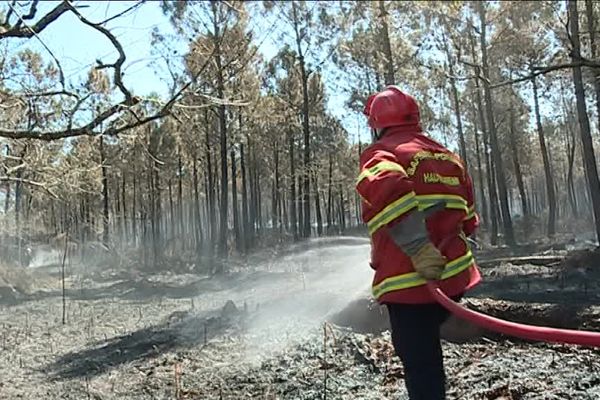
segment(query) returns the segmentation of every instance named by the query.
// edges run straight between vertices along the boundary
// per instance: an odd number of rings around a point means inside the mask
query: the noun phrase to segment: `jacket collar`
[[[383,138],[394,135],[403,134],[401,135],[410,134],[422,134],[423,132],[420,124],[410,124],[412,125],[395,126],[387,128],[381,138]]]

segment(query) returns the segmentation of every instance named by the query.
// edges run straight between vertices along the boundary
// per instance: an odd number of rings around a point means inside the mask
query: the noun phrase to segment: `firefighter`
[[[364,111],[373,134],[373,143],[361,153],[359,175],[356,188],[362,199],[362,216],[371,237],[371,266],[375,273],[372,288],[374,297],[388,308],[394,348],[404,367],[406,387],[411,400],[432,400],[445,399],[445,378],[440,337],[440,326],[448,317],[448,313],[433,300],[425,285],[427,280],[438,280],[443,291],[455,300],[460,299],[465,292],[478,284],[481,278],[467,240],[478,226],[478,217],[475,213],[472,182],[461,159],[449,150],[426,135],[420,125],[419,107],[414,98],[404,93],[397,86],[389,86],[368,98]]]

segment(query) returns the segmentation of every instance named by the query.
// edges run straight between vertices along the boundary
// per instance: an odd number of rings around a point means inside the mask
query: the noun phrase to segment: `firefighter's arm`
[[[474,197],[473,185],[471,177],[466,173],[466,179],[467,203],[468,209],[467,213],[463,222],[463,231],[466,236],[471,236],[475,232],[479,225],[479,218],[475,210]]]
[[[372,148],[361,155],[361,171],[357,184],[357,190],[363,199],[377,213],[366,222],[371,236],[381,229],[385,229],[399,248],[412,259],[415,270],[428,279],[436,279],[440,276],[445,264],[445,260],[440,253],[429,240],[425,222],[425,216],[418,208],[418,204],[412,181],[408,177],[404,169],[393,154],[383,149]]]

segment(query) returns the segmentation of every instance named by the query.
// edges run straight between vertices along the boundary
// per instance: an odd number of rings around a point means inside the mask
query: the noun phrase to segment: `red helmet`
[[[368,118],[368,123],[371,128],[378,129],[395,126],[411,125],[415,125],[419,123],[419,108],[417,103],[413,97],[404,93],[397,86],[387,86],[384,90],[369,97],[363,112]]]

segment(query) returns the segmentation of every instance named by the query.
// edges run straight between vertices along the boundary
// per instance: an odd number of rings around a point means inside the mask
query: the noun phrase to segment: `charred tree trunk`
[[[241,143],[240,150],[240,166],[242,178],[242,216],[243,238],[243,250],[245,253],[248,249],[248,238],[250,234],[249,222],[248,209],[248,189],[246,168],[245,157],[245,152],[244,143]]]
[[[459,140],[460,152],[460,156],[464,163],[466,168],[468,168],[468,163],[465,138],[463,130],[462,121],[458,91],[454,77],[454,63],[452,59],[448,45],[448,40],[444,37],[443,43],[448,63],[448,69],[450,76],[450,82],[454,108],[454,112],[456,121]]]
[[[228,244],[227,240],[228,232],[228,175],[227,160],[228,156],[227,151],[227,120],[225,105],[221,103],[217,109],[218,115],[220,139],[220,156],[221,160],[220,165],[221,175],[220,208],[219,239],[218,243],[219,255],[222,257],[226,257],[228,253]],[[224,92],[225,90],[223,72],[221,46],[221,27],[219,15],[219,3],[211,2],[213,17],[214,45],[214,53],[213,57],[215,62],[217,86],[217,95],[219,99],[224,99]],[[221,267],[218,272],[220,273],[224,272]],[[224,266],[221,262],[219,266]]]
[[[388,20],[387,22],[388,13],[386,9],[384,0],[379,0],[378,7],[379,5],[379,17],[381,21],[381,32],[380,36],[381,40],[382,51],[385,57],[385,85],[395,85],[395,75],[391,43],[389,35]]]
[[[158,164],[154,162],[152,166],[152,171],[154,172],[153,183],[153,191],[155,200],[154,211],[155,226],[154,251],[154,258],[156,265],[159,265],[162,260],[162,248],[164,229],[162,220],[163,216],[162,204],[161,185]]]
[[[122,239],[125,240],[129,237],[127,220],[126,191],[126,180],[124,170],[121,175],[121,205],[122,205],[121,209],[122,213],[121,215],[123,235]],[[88,226],[86,221],[84,218],[84,226]]]
[[[183,251],[186,249],[186,239],[187,235],[185,233],[183,211],[184,207],[183,200],[183,189],[182,185],[183,175],[183,169],[180,149],[178,149],[178,174],[177,178],[178,180],[177,207],[177,221],[179,228],[179,233]]]
[[[520,199],[524,217],[528,218],[530,214],[527,199],[526,193],[523,180],[523,176],[519,160],[518,146],[516,138],[515,128],[515,124],[514,111],[512,105],[512,100],[511,98],[510,113],[510,124],[509,128],[510,142],[512,154],[513,164],[515,172]]]
[[[498,197],[496,187],[494,183],[493,174],[492,162],[489,151],[489,131],[486,123],[484,107],[480,88],[479,79],[475,79],[475,92],[479,122],[483,136],[483,145],[484,159],[487,171],[487,181],[489,197],[490,236],[490,241],[492,245],[496,245],[498,240],[498,222],[497,215]],[[472,55],[474,63],[478,63],[477,54],[475,50],[475,40],[472,32],[473,28],[469,30],[469,35]]]
[[[298,240],[297,217],[297,210],[296,203],[297,205],[296,186],[296,174],[295,170],[294,149],[294,144],[293,135],[291,131],[288,134],[288,138],[290,162],[290,194],[289,201],[291,228],[293,237],[296,242]]]
[[[193,211],[195,238],[196,254],[200,255],[200,249],[202,248],[204,240],[202,226],[202,222],[200,213],[201,209],[200,199],[199,192],[199,183],[197,167],[197,157],[194,153],[192,169],[193,167],[193,180],[194,202],[194,213]]]
[[[485,12],[485,3],[477,3],[479,9],[479,13],[481,25],[481,47],[483,80],[484,92],[490,137],[490,141],[494,160],[496,175],[499,194],[500,206],[505,242],[510,246],[516,246],[509,206],[505,174],[501,152],[496,130],[490,82],[489,69],[487,55],[487,45],[486,40],[487,24]]]
[[[208,207],[207,211],[208,215],[209,230],[209,244],[208,248],[211,255],[217,238],[216,231],[216,216],[215,183],[216,179],[213,173],[212,156],[210,149],[210,136],[209,138],[210,123],[207,109],[204,116],[205,118],[205,151],[206,167],[205,171],[207,184],[206,185]]]
[[[239,212],[238,204],[237,183],[237,174],[235,156],[235,151],[233,145],[230,150],[231,170],[232,201],[232,207],[234,230],[234,234],[237,251],[241,251],[243,247],[240,229]]]
[[[169,219],[168,217],[169,224],[169,228],[165,227],[165,233],[168,237],[168,230],[172,231],[171,232],[171,237],[179,236],[176,231],[176,227],[178,226],[175,222],[175,214],[173,198],[172,187],[172,180],[168,178],[168,184],[167,182],[168,187],[169,207]]]
[[[587,24],[590,43],[590,53],[591,59],[597,59],[598,55],[598,47],[596,39],[597,27],[596,28],[597,20],[594,11],[594,5],[592,0],[585,0],[587,20]],[[597,68],[592,70],[593,76],[593,84],[596,97],[596,113],[598,120],[598,126],[600,126],[600,73]]]
[[[314,181],[315,201],[315,205],[317,224],[317,232],[318,236],[321,236],[323,232],[323,225],[320,200],[319,191],[318,180],[318,176],[315,172],[314,177]]]
[[[249,203],[250,206],[249,211],[249,229],[248,233],[249,237],[249,244],[251,247],[254,243],[256,233],[257,219],[257,205],[258,203],[256,194],[255,175],[255,160],[253,160],[253,146],[249,134],[247,134],[248,152],[248,170],[249,192],[250,196]]]
[[[546,180],[546,187],[549,206],[549,210],[547,231],[549,238],[555,235],[556,216],[556,199],[554,183],[546,141],[541,121],[539,106],[538,90],[536,78],[532,79],[534,99],[534,106],[538,136],[541,150],[545,176]]]
[[[302,179],[302,210],[303,216],[302,223],[301,236],[305,238],[310,236],[311,232],[310,195],[310,142],[309,107],[308,84],[309,75],[306,70],[304,55],[301,43],[301,34],[299,28],[299,20],[296,8],[296,3],[292,1],[292,7],[294,23],[294,27],[302,85],[302,124],[304,140],[303,159],[303,165],[304,169]]]
[[[134,246],[137,246],[137,233],[138,231],[137,224],[137,173],[135,163],[133,163],[132,191],[132,199],[131,218],[132,240]]]
[[[598,240],[600,240],[600,182],[598,178],[597,166],[593,146],[593,141],[591,136],[590,125],[587,113],[582,71],[581,67],[574,67],[572,70],[580,128],[585,169],[587,172],[588,183],[592,200],[593,209],[595,220],[595,226]],[[569,10],[569,22],[571,38],[573,46],[571,55],[574,61],[578,61],[581,57],[579,31],[579,20],[576,0],[569,0],[568,4]]]
[[[272,195],[271,202],[272,226],[273,230],[280,228],[280,224],[281,220],[279,214],[279,156],[279,152],[278,143],[275,143],[275,147],[273,149],[274,173],[272,180]]]
[[[100,153],[101,173],[102,177],[101,181],[102,186],[103,202],[103,242],[105,246],[108,246],[109,238],[109,208],[108,187],[108,183],[106,161],[106,157],[104,149],[104,142],[103,137],[101,134],[99,139]]]
[[[340,183],[338,190],[339,190],[340,200],[339,206],[340,212],[340,228],[342,233],[345,231],[346,227],[345,203],[343,187]]]
[[[330,233],[333,225],[333,211],[332,182],[333,160],[332,153],[329,153],[329,158],[328,163],[329,161],[328,176],[328,184],[327,205],[326,214],[327,228],[327,232]]]
[[[489,221],[488,216],[488,201],[485,195],[484,190],[485,187],[484,182],[484,171],[481,158],[481,147],[479,135],[479,131],[477,119],[476,115],[473,119],[474,123],[474,136],[476,148],[476,156],[478,172],[478,181],[479,197],[478,201],[481,205],[479,207],[483,220],[486,224]]]
[[[564,119],[566,127],[565,136],[565,147],[567,155],[567,183],[568,197],[574,219],[577,219],[579,215],[577,203],[577,199],[573,176],[576,145],[576,140],[573,125],[574,119],[568,110],[566,100],[564,94],[564,88],[561,80],[561,96]]]

